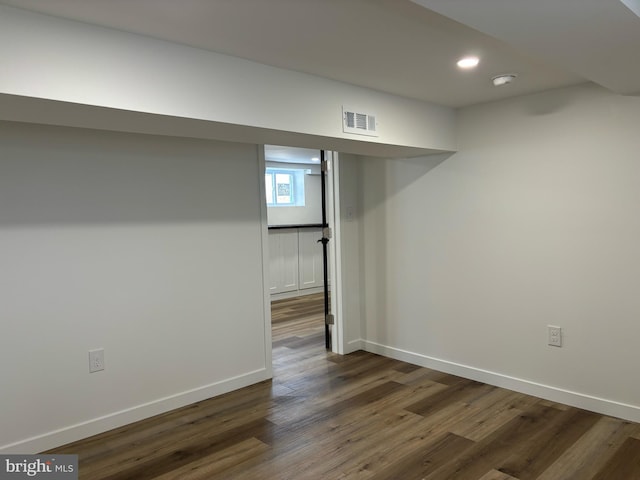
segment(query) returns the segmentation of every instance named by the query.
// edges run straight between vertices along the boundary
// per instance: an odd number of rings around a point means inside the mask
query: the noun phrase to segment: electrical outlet
[[[558,347],[562,347],[562,328],[557,326],[548,325],[548,345]]]
[[[351,205],[347,205],[345,208],[345,213],[346,221],[350,222],[354,220],[355,213],[354,212],[354,207]]]
[[[104,348],[92,350],[89,351],[89,372],[92,373],[104,370],[105,369],[104,358]]]

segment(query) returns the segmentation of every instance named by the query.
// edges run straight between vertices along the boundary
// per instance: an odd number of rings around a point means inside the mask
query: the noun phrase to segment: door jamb
[[[272,329],[271,310],[270,273],[268,225],[264,173],[266,168],[265,153],[265,146],[258,143],[257,148],[258,170],[260,173],[258,177],[258,188],[260,204],[261,230],[262,264],[263,290],[263,304],[264,336],[265,370],[269,378],[273,378],[272,355]]]
[[[332,330],[332,352],[344,355],[344,328],[342,286],[342,264],[341,251],[340,208],[339,153],[334,151],[326,151],[327,159],[330,163],[327,178],[328,182],[327,209],[328,216],[327,221],[333,233],[333,237],[329,243],[330,284],[331,288],[331,310],[334,315],[334,324]]]
[[[340,208],[338,158],[338,152],[325,150],[330,166],[327,177],[328,188],[327,195],[328,204],[327,209],[328,216],[327,221],[333,232],[333,237],[329,243],[330,280],[331,288],[331,310],[335,316],[335,322],[332,329],[332,352],[344,355],[344,327],[342,303],[342,288],[340,234]],[[257,144],[258,168],[258,189],[260,197],[261,234],[262,252],[264,337],[265,341],[265,368],[269,378],[273,377],[272,360],[272,334],[270,281],[269,277],[270,267],[269,254],[267,209],[265,195],[264,173],[266,166],[264,144]]]

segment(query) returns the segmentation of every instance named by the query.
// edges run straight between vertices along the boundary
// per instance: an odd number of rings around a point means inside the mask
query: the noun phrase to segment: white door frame
[[[344,353],[344,343],[342,309],[342,277],[341,273],[340,224],[339,180],[338,165],[338,152],[325,150],[329,164],[329,170],[326,174],[327,190],[327,222],[333,234],[329,244],[329,252],[331,296],[331,311],[335,317],[335,322],[332,328],[332,352],[342,354]],[[265,367],[269,377],[273,377],[272,360],[271,301],[269,271],[270,273],[269,250],[269,240],[267,210],[265,196],[264,171],[266,167],[264,145],[257,145],[259,177],[258,186],[260,201],[262,250],[263,289],[265,356]]]
[[[329,245],[329,256],[328,261],[329,265],[331,292],[331,311],[334,316],[334,324],[331,331],[332,335],[332,352],[344,355],[344,327],[342,303],[342,272],[340,216],[339,173],[339,153],[334,151],[325,151],[329,169],[326,176],[327,184],[327,222],[333,234]]]
[[[266,171],[265,152],[264,144],[259,144],[257,147],[258,169],[259,173],[258,178],[258,187],[260,202],[261,228],[262,264],[263,288],[263,304],[264,336],[265,370],[269,378],[273,378],[272,357],[271,303],[270,282],[270,259],[268,226],[264,172]]]

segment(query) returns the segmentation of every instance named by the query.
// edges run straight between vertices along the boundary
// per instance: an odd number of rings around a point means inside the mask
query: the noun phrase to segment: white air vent
[[[349,107],[343,106],[343,132],[348,133],[378,137],[376,115],[371,113],[366,113]]]

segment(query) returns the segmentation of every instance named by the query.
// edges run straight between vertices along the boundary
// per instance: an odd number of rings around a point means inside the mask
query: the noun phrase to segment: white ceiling
[[[319,165],[320,154],[320,150],[293,147],[269,145],[265,145],[265,160],[273,162],[307,164],[314,165]]]
[[[640,19],[618,0],[415,0],[228,0],[0,0],[4,4],[164,39],[289,69],[309,73],[404,96],[457,107],[589,81],[595,82],[624,93],[640,92],[640,63],[637,51],[640,44]],[[473,71],[460,71],[455,64],[458,58],[470,54],[479,55],[482,63]],[[492,86],[491,77],[503,73],[518,73],[517,82],[498,88]],[[637,7],[638,0],[623,0]]]
[[[549,60],[620,94],[640,94],[640,0],[481,0],[413,0],[413,1],[508,43],[519,49]]]

